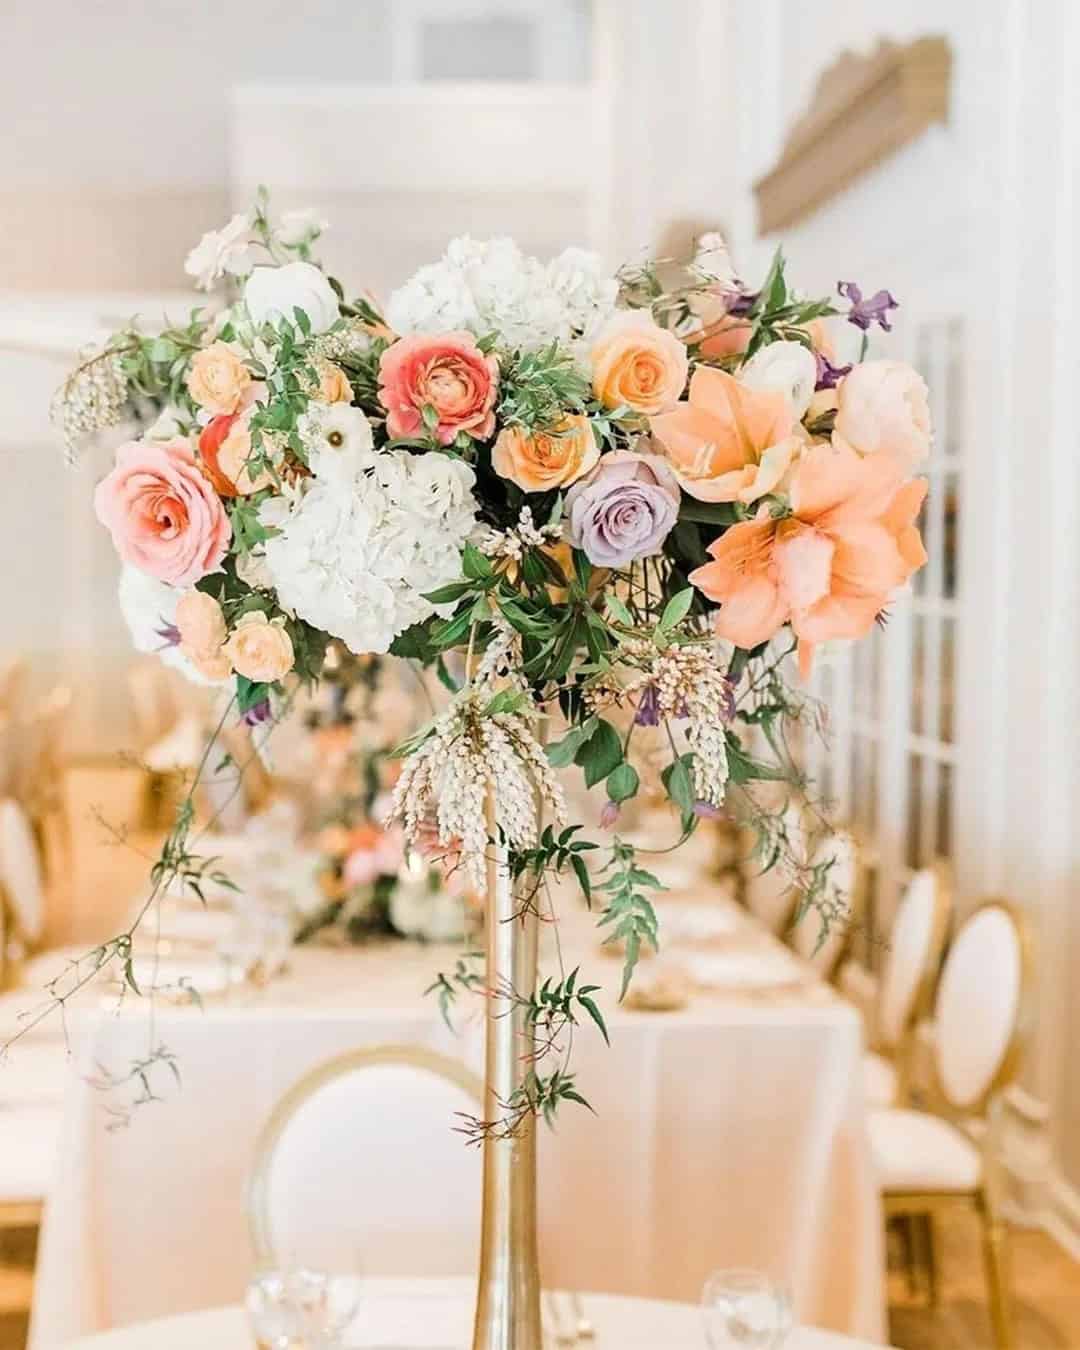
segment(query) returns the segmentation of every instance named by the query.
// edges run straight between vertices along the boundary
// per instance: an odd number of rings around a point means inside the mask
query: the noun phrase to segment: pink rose
[[[494,356],[484,356],[469,332],[454,331],[436,335],[415,335],[397,340],[383,354],[380,361],[380,399],[387,412],[387,430],[391,437],[414,437],[424,430],[423,409],[430,406],[437,420],[433,433],[440,444],[449,445],[460,431],[481,440],[491,436],[495,428],[494,404],[497,390],[498,364]]]
[[[188,587],[219,568],[231,538],[231,525],[220,500],[198,466],[191,445],[183,438],[165,442],[135,441],[118,447],[113,470],[98,484],[94,500],[97,517],[109,530],[121,558],[171,586]]]

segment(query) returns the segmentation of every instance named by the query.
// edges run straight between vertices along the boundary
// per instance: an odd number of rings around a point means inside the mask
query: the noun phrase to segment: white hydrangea
[[[178,646],[179,635],[175,625],[177,604],[182,592],[130,564],[123,565],[118,586],[118,594],[121,611],[129,629],[133,645],[137,651],[158,656],[164,664],[177,670],[193,683],[205,685],[211,683],[197,671]]]
[[[270,504],[266,522],[280,531],[264,544],[265,563],[281,604],[309,623],[336,636],[356,653],[385,652],[398,634],[436,612],[423,595],[460,577],[463,545],[475,525],[474,472],[467,464],[436,452],[416,457],[403,450],[381,452],[357,449],[335,463],[327,476],[309,478],[305,493],[291,504],[280,498]],[[350,479],[346,468],[355,462],[356,472]]]
[[[479,336],[495,333],[505,346],[536,350],[556,339],[567,344],[590,334],[613,312],[619,283],[604,272],[598,256],[580,248],[567,249],[547,264],[523,254],[511,238],[480,241],[464,236],[451,241],[442,260],[423,267],[390,297],[384,314],[390,326],[398,335],[466,329]]]

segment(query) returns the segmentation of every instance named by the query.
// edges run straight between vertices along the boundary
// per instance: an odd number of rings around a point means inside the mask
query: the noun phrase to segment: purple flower
[[[888,318],[889,311],[898,308],[899,304],[888,290],[881,289],[872,296],[864,300],[859,286],[853,282],[838,282],[837,289],[839,294],[851,302],[851,309],[847,317],[849,321],[866,333],[875,321],[884,331],[891,331],[892,326]]]
[[[620,813],[620,808],[619,804],[612,800],[608,800],[602,810],[600,818],[600,827],[607,830],[614,828]]]
[[[814,353],[817,366],[817,378],[815,386],[815,391],[834,389],[842,378],[852,371],[852,365],[835,366],[819,351]]]
[[[596,566],[617,567],[656,554],[676,521],[680,500],[680,488],[666,461],[657,455],[620,450],[605,455],[589,476],[569,489],[566,499],[570,541]]]
[[[166,648],[179,646],[181,639],[180,629],[174,624],[167,622],[162,617],[160,627],[154,630],[156,636],[161,639],[162,647]]]
[[[726,304],[726,311],[729,316],[742,317],[747,316],[759,297],[760,292],[750,292],[741,290],[729,292]]]
[[[706,801],[698,799],[694,804],[692,810],[694,816],[700,819],[711,820],[717,820],[723,818],[724,813],[722,809]]]
[[[271,719],[272,713],[269,697],[265,697],[251,706],[242,716],[243,723],[250,727],[255,727],[265,723]]]
[[[654,684],[647,684],[644,688],[638,703],[634,721],[636,725],[651,726],[659,726],[659,711],[657,690]]]

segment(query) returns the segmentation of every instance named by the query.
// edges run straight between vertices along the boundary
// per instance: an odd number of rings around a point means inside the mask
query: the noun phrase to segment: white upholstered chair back
[[[823,904],[825,911],[812,904],[793,927],[790,944],[800,957],[811,965],[825,979],[831,975],[850,939],[852,924],[858,919],[859,899],[858,874],[858,851],[854,838],[846,832],[841,831],[829,835],[815,850],[812,860],[815,866],[831,860],[824,887]]]
[[[947,1102],[954,1110],[978,1112],[994,1092],[1004,1087],[1017,1066],[1029,968],[1028,942],[1020,917],[1006,902],[992,900],[979,907],[960,928],[951,946],[942,971],[934,1007],[934,1044],[938,1083]]]
[[[475,1273],[478,1254],[482,1156],[455,1127],[461,1123],[458,1113],[477,1116],[482,1098],[481,1081],[457,1062],[418,1046],[381,1046],[345,1054],[327,1062],[302,1079],[277,1106],[260,1139],[249,1193],[249,1217],[256,1261],[265,1269],[303,1264],[332,1272],[378,1275],[449,1276]]]
[[[772,932],[777,934],[786,928],[792,916],[797,897],[790,871],[780,862],[764,871],[759,870],[768,859],[753,857],[745,865],[744,899],[748,910]],[[781,822],[791,854],[801,859],[805,856],[806,840],[800,805],[792,801],[783,810]]]
[[[35,944],[42,938],[46,919],[45,897],[38,849],[30,823],[21,805],[11,797],[0,801],[0,884],[6,896],[13,928],[24,943]]]
[[[939,960],[947,930],[951,901],[947,875],[943,865],[918,870],[911,878],[899,903],[887,946],[881,980],[877,1017],[877,1030],[881,1043],[891,1051],[898,1047],[925,997]]]

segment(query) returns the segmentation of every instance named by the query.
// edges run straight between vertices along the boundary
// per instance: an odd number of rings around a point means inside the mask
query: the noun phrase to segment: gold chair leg
[[[930,1308],[935,1309],[939,1306],[939,1285],[937,1263],[937,1245],[934,1213],[929,1211],[919,1217],[918,1221],[921,1227],[922,1247],[925,1264],[928,1300]]]
[[[981,1192],[976,1200],[982,1231],[984,1257],[992,1322],[997,1350],[1014,1350],[1013,1325],[1010,1292],[1006,1227],[990,1204],[985,1194]]]

